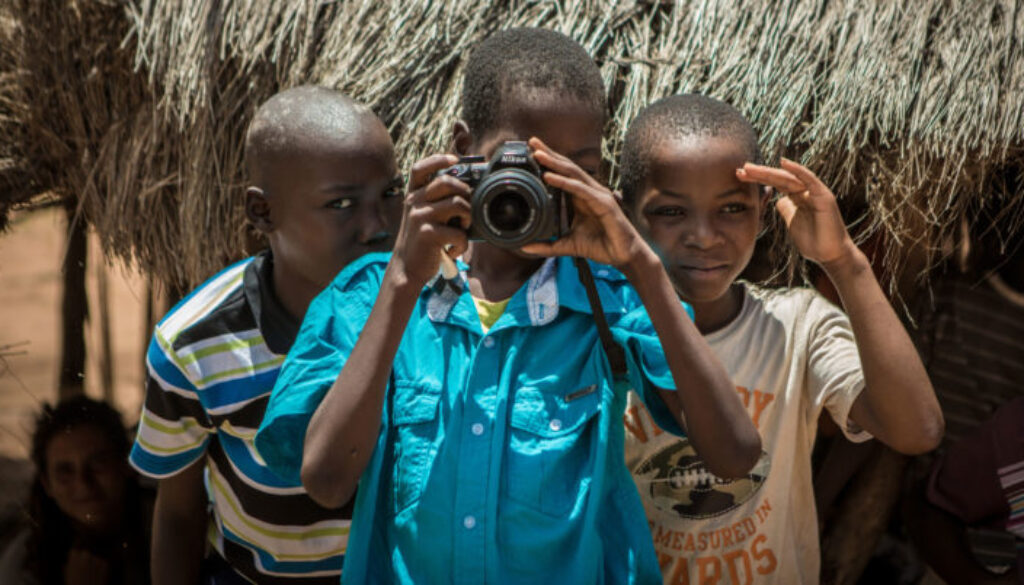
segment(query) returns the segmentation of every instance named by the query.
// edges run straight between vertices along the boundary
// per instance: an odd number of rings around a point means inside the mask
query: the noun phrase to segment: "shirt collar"
[[[557,316],[561,307],[588,314],[592,313],[585,291],[571,257],[548,258],[512,298],[505,311],[520,325],[542,326],[552,322]],[[460,259],[456,262],[460,273],[453,279],[444,279],[439,273],[425,288],[428,318],[435,322],[448,321],[463,295],[468,296],[468,266]],[[626,280],[622,274],[613,268],[591,262],[591,269],[594,274],[604,313],[620,313],[626,311],[623,302],[612,292],[611,283]]]
[[[270,250],[264,250],[255,255],[252,261],[246,268],[243,279],[243,288],[246,299],[251,308],[258,327],[269,349],[276,354],[283,355],[289,351],[296,338],[301,322],[294,318],[283,306],[275,294],[272,276],[273,262]]]

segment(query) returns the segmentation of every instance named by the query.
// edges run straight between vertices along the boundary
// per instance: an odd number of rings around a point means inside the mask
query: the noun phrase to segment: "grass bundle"
[[[242,148],[245,125],[259,103],[278,90],[305,82],[329,85],[371,105],[394,133],[403,167],[426,153],[445,150],[458,109],[462,67],[473,46],[496,30],[516,26],[540,26],[561,31],[578,40],[595,57],[610,89],[613,108],[605,154],[614,162],[628,121],[648,102],[671,93],[701,92],[732,102],[752,120],[770,157],[784,155],[803,161],[832,185],[860,239],[875,238],[885,251],[888,274],[899,275],[911,249],[923,254],[924,269],[941,260],[962,221],[973,221],[983,203],[1001,202],[1011,230],[1024,218],[1024,62],[1019,31],[1024,30],[1024,0],[925,0],[910,6],[883,0],[782,0],[745,4],[716,0],[617,2],[612,0],[465,2],[379,0],[374,2],[167,0],[135,0],[127,4],[100,2],[20,2],[26,45],[38,49],[26,93],[33,174],[64,180],[38,180],[36,185],[56,185],[80,196],[108,251],[171,283],[190,286],[243,253]],[[790,256],[777,266],[791,274],[800,265]],[[102,72],[75,65],[70,49]],[[0,77],[0,125],[6,106]],[[42,51],[48,37],[55,53]],[[0,51],[0,71],[8,70]]]

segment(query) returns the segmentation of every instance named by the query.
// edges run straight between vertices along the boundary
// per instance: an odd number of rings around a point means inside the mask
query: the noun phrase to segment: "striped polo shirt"
[[[205,484],[211,507],[210,544],[239,574],[257,583],[337,583],[348,537],[351,511],[327,510],[309,499],[300,484],[272,474],[252,444],[283,361],[294,340],[299,324],[286,312],[274,295],[271,276],[272,260],[266,252],[233,265],[211,278],[173,308],[156,327],[147,355],[147,391],[138,432],[129,460],[140,473],[159,479],[175,475],[205,455]]]

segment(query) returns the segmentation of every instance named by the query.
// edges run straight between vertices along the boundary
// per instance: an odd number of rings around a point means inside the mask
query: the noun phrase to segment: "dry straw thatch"
[[[769,154],[800,158],[821,174],[843,198],[862,237],[882,236],[895,272],[910,247],[925,251],[931,263],[962,220],[973,218],[982,202],[998,202],[1017,221],[1024,213],[1021,175],[1024,138],[1024,62],[1021,43],[1024,0],[927,0],[911,3],[882,0],[781,0],[739,4],[723,0],[632,1],[405,1],[135,0],[119,12],[105,2],[86,3],[107,16],[99,28],[45,29],[49,37],[109,47],[113,70],[103,72],[109,94],[132,98],[123,103],[89,101],[88,90],[46,79],[68,111],[118,113],[103,135],[82,135],[98,157],[62,163],[93,168],[76,185],[109,250],[170,281],[194,283],[242,253],[241,180],[242,138],[246,122],[259,102],[281,88],[303,83],[330,85],[372,105],[395,133],[403,164],[445,147],[451,123],[457,118],[462,66],[473,45],[499,28],[537,25],[559,30],[580,41],[598,62],[611,91],[614,112],[606,152],[613,160],[626,123],[648,101],[677,92],[704,92],[732,102],[752,119]],[[27,2],[30,13],[49,3]],[[61,146],[43,143],[42,151],[56,152]],[[121,61],[130,53],[136,70]],[[82,70],[80,80],[95,80]]]
[[[27,173],[28,163],[20,149],[26,143],[21,135],[22,129],[21,122],[25,117],[24,109],[25,101],[21,91],[24,83],[23,72],[19,67],[17,48],[20,36],[20,25],[7,6],[0,6],[0,192],[9,195],[0,199],[0,232],[5,227],[10,206],[22,202],[29,197],[27,189],[21,189],[17,197],[13,196],[16,186],[29,184],[29,178]]]
[[[176,212],[179,202],[174,191],[163,187],[176,175],[167,143],[178,138],[158,116],[147,79],[133,70],[134,48],[124,43],[131,30],[123,2],[94,0],[41,2],[33,0],[16,0],[7,5],[7,14],[17,33],[1,54],[0,71],[11,72],[17,78],[8,109],[18,114],[6,127],[0,127],[0,135],[14,155],[11,175],[0,175],[0,212],[4,217],[12,207],[41,198],[63,202],[76,208],[76,221],[88,220],[96,227],[105,247],[126,261],[137,263],[171,281],[185,278],[172,259]]]

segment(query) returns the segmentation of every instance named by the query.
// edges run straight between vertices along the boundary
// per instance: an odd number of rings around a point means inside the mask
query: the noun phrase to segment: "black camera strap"
[[[597,326],[600,339],[603,349],[609,361],[613,375],[618,379],[623,378],[627,373],[625,354],[623,348],[614,341],[597,292],[593,275],[586,260],[578,257],[572,257],[578,271],[580,281],[583,285]]]

